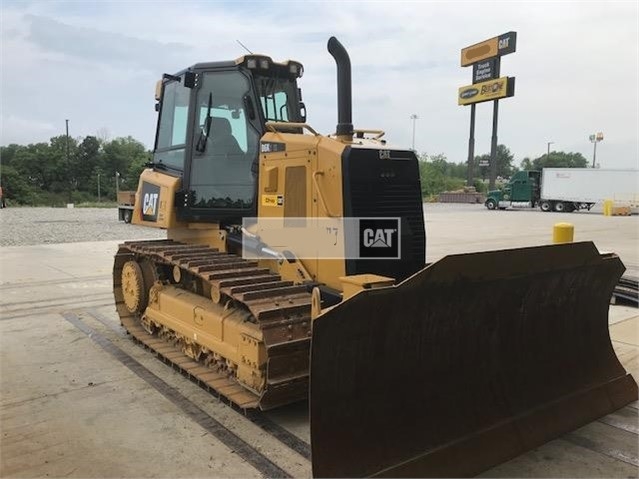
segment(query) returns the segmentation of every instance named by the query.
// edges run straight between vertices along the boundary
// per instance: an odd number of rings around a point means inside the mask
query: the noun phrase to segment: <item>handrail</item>
[[[329,210],[320,188],[317,180],[317,176],[324,175],[324,171],[314,171],[312,177],[313,183],[323,208],[328,217],[335,218],[340,217],[333,214]]]
[[[275,133],[279,132],[278,128],[300,128],[305,129],[312,133],[315,136],[320,136],[311,126],[306,123],[292,122],[266,122],[266,128]]]
[[[369,133],[377,135],[373,138],[373,139],[377,140],[381,138],[385,135],[385,131],[381,130],[369,129],[357,129],[353,130],[353,132],[356,137],[362,138],[364,133]],[[362,134],[362,137],[359,137],[358,134]]]

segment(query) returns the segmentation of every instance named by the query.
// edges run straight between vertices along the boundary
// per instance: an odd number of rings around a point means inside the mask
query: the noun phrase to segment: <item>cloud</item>
[[[278,59],[295,58],[306,66],[301,83],[310,123],[321,132],[332,132],[336,122],[335,64],[326,50],[326,39],[335,34],[349,50],[353,67],[353,114],[356,127],[384,128],[391,143],[409,147],[412,140],[411,114],[417,113],[416,144],[417,150],[445,154],[453,161],[465,161],[467,153],[469,108],[456,106],[456,88],[470,83],[471,69],[459,67],[460,48],[510,30],[518,31],[517,52],[502,59],[502,74],[517,77],[516,97],[500,102],[499,141],[507,145],[519,160],[544,153],[547,140],[558,150],[579,151],[590,158],[589,134],[602,130],[606,136],[596,152],[604,165],[636,166],[638,154],[638,7],[636,3],[539,2],[348,2],[336,3],[218,2],[104,2],[85,4],[78,2],[3,3],[2,10],[2,142],[13,141],[18,131],[6,127],[10,117],[64,127],[64,118],[69,118],[75,135],[93,134],[104,126],[115,136],[130,134],[151,146],[154,133],[153,88],[162,73],[176,71],[196,62],[231,59],[246,53],[235,40],[240,40],[252,50]],[[477,106],[476,153],[486,153],[490,148],[491,103]],[[40,141],[47,132],[33,129],[34,141]]]
[[[172,42],[166,43],[142,39],[117,33],[102,31],[97,29],[73,26],[45,17],[28,14],[22,18],[28,25],[29,30],[26,39],[42,52],[78,60],[91,64],[105,65],[115,69],[122,68],[155,71],[166,63],[177,62],[189,49],[188,45]]]
[[[38,121],[31,118],[23,118],[12,115],[3,116],[0,125],[2,132],[2,138],[0,138],[0,144],[5,145],[11,143],[24,144],[33,143],[35,138],[48,139],[57,134],[58,130],[53,124],[45,122]],[[8,141],[4,141],[5,137],[12,139]]]

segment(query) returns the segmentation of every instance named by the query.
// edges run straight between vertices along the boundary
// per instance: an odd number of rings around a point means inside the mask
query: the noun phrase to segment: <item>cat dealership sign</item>
[[[517,38],[517,33],[512,31],[503,34],[461,49],[461,59],[460,63],[462,67],[473,66],[472,84],[458,89],[457,99],[460,106],[471,105],[469,146],[468,159],[468,172],[467,183],[471,186],[473,179],[474,146],[475,112],[477,103],[493,101],[493,126],[491,142],[491,154],[490,167],[490,188],[494,188],[496,176],[497,123],[499,100],[514,96],[515,88],[515,77],[500,76],[501,56],[516,52]]]

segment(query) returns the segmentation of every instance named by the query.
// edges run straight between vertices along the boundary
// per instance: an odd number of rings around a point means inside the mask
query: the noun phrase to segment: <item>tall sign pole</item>
[[[491,147],[490,172],[489,181],[489,188],[494,190],[497,176],[497,148],[498,138],[497,134],[498,124],[499,100],[497,99],[493,101],[493,120],[492,124]],[[496,76],[500,76],[500,57],[495,58]]]
[[[493,118],[491,144],[490,177],[490,189],[494,188],[497,174],[497,131],[498,125],[499,99],[506,98],[514,96],[515,77],[500,77],[500,61],[502,56],[516,51],[517,32],[509,32],[504,34],[465,48],[461,50],[461,67],[473,66],[472,85],[460,88],[458,92],[458,105],[471,105],[471,118],[468,159],[468,169],[467,184],[471,184],[473,180],[475,107],[477,103],[489,101],[493,101]]]
[[[469,141],[468,150],[467,173],[467,185],[470,186],[473,184],[474,176],[474,145],[475,119],[476,105],[472,103],[471,107],[470,126]]]

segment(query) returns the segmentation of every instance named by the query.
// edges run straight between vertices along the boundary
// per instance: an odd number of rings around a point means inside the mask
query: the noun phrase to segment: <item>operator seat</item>
[[[191,189],[196,193],[196,202],[201,202],[203,206],[212,201],[227,199],[231,201],[241,200],[250,203],[254,195],[255,179],[251,169],[254,158],[243,151],[232,133],[231,125],[228,119],[221,117],[212,117],[209,137],[207,141],[206,150],[202,156],[194,156],[191,168]]]
[[[210,145],[206,148],[212,155],[217,156],[242,155],[244,154],[232,133],[232,129],[228,119],[220,117],[212,117],[210,140]]]

